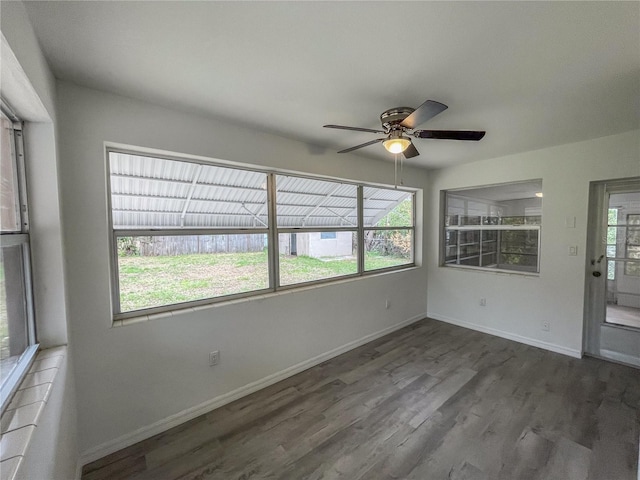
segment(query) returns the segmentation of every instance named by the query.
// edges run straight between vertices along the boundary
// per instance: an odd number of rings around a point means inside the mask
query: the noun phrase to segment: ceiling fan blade
[[[484,131],[462,131],[440,130],[417,130],[412,133],[413,135],[419,138],[442,139],[455,140],[478,141],[484,137],[486,132]]]
[[[371,141],[352,147],[342,150],[336,153],[346,153],[377,143],[381,142],[385,140],[386,140],[386,136],[385,138],[381,138]]]
[[[354,127],[338,125],[325,125],[322,127],[327,128],[341,129],[346,130],[357,131],[373,133],[380,133],[382,134],[387,133],[381,130],[368,129],[366,128]]]
[[[434,117],[448,108],[448,106],[432,100],[427,100],[399,124],[410,129],[414,129],[421,124]]]
[[[415,157],[419,155],[419,153],[417,149],[412,142],[406,149],[402,152],[405,158],[407,159]]]

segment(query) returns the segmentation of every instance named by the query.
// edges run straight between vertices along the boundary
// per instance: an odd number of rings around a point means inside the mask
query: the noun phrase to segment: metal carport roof
[[[149,157],[118,152],[109,152],[112,215],[114,229],[244,228],[267,228],[267,208],[266,173],[228,167]],[[277,174],[276,179],[276,198],[278,227],[348,227],[357,225],[357,186],[349,183]],[[412,193],[403,190],[365,186],[363,191],[364,199],[364,226],[373,226],[398,204],[409,197]]]

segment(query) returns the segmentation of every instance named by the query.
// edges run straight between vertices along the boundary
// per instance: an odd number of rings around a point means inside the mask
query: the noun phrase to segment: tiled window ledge
[[[0,480],[13,480],[20,468],[32,436],[37,426],[38,421],[47,401],[60,365],[66,352],[66,346],[39,351],[36,359],[0,420],[0,432],[2,436],[0,440]]]

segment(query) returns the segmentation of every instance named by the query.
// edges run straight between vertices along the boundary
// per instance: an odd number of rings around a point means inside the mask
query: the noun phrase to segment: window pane
[[[364,222],[364,226],[369,227],[373,226],[380,227],[410,227],[414,225],[413,218],[413,195],[409,192],[393,189],[370,187],[364,187],[363,191],[364,205],[363,203]]]
[[[625,264],[625,275],[634,276],[640,276],[640,261],[637,262],[633,261],[626,261]],[[635,246],[627,245],[627,258],[638,259],[640,260],[640,245],[633,245]]]
[[[625,275],[632,276],[640,276],[640,261],[629,261],[625,262]],[[639,254],[630,258],[640,258],[640,251]]]
[[[29,344],[27,308],[26,310],[27,295],[25,288],[25,277],[23,245],[13,245],[11,246],[3,246],[0,259],[0,378],[3,383],[10,374],[22,354]]]
[[[615,266],[616,262],[614,261],[608,261],[607,264],[607,276],[608,280],[614,280],[615,278]]]
[[[538,259],[539,227],[542,223],[542,180],[532,180],[531,181],[447,191],[445,195],[444,216],[443,250],[444,254],[443,265],[463,265],[531,272],[537,272]],[[491,226],[501,227],[494,230],[487,230]],[[531,229],[523,230],[522,226],[531,226]],[[457,237],[454,233],[459,227],[466,227],[457,231]]]
[[[607,276],[608,280],[615,280],[615,272],[616,270],[615,265],[615,261],[608,260],[607,263]],[[617,254],[617,248],[616,244],[606,245],[606,257],[611,258],[615,258]]]
[[[532,180],[531,181],[470,188],[446,192],[445,216],[460,215],[467,217],[458,225],[500,224],[504,225],[513,224],[539,224],[541,217],[542,199],[541,195],[542,189],[542,180]],[[501,218],[500,222],[495,221],[495,217]],[[457,222],[450,225],[457,225]]]
[[[124,312],[246,292],[268,288],[268,274],[267,239],[266,234],[242,234],[238,235],[203,235],[119,237],[117,245],[121,311]]]
[[[480,266],[480,259],[479,255],[468,255],[462,254],[459,263],[460,265],[473,266]]]
[[[397,230],[365,230],[365,269],[366,271],[413,263],[413,229],[399,229]]]
[[[519,230],[515,231],[505,231],[501,232],[499,261],[498,268],[506,268],[519,269],[527,271],[535,271],[537,268],[538,258],[538,230]]]
[[[283,233],[279,234],[279,254],[280,285],[289,285],[348,275],[357,273],[357,232],[345,231],[335,232],[317,232]],[[336,237],[323,239],[321,233],[333,233]]]
[[[607,228],[607,244],[615,244],[624,245],[624,243],[632,245],[640,245],[640,227],[632,225],[628,226],[611,226]]]
[[[291,176],[277,175],[276,180],[277,226],[282,227],[357,227],[357,185]]]
[[[627,244],[632,245],[640,245],[640,227],[629,226],[628,228],[627,226]]]
[[[499,232],[494,230],[491,231],[485,230],[481,232],[481,237],[482,241],[481,248],[480,266],[489,267],[497,267],[498,249],[498,244]]]
[[[627,215],[627,221],[628,225],[640,225],[640,214],[631,214]]]
[[[529,216],[509,216],[501,217],[499,224],[502,225],[541,225],[541,216],[537,215],[531,215]]]
[[[12,145],[13,139],[12,128],[12,124],[6,117],[2,116],[1,121],[2,125],[0,141],[0,172],[1,176],[0,187],[0,224],[2,232],[19,232],[21,229],[19,214],[19,199],[16,164],[12,155]]]
[[[109,152],[113,224],[114,229],[181,228],[267,228],[267,175],[263,173],[196,163]]]
[[[460,225],[464,226],[475,225],[480,225],[482,222],[482,216],[473,216],[465,215],[459,217]]]

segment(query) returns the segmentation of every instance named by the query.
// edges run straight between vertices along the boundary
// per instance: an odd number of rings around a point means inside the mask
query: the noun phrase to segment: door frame
[[[607,214],[610,194],[640,191],[640,177],[633,177],[620,179],[591,182],[589,188],[588,216],[587,229],[587,243],[585,261],[584,318],[583,337],[583,353],[587,355],[639,367],[634,360],[623,353],[619,355],[602,354],[601,343],[603,329],[625,330],[640,337],[640,329],[626,326],[606,323],[607,261],[606,256],[607,234]],[[602,275],[598,277],[592,276],[594,271],[599,271]]]

